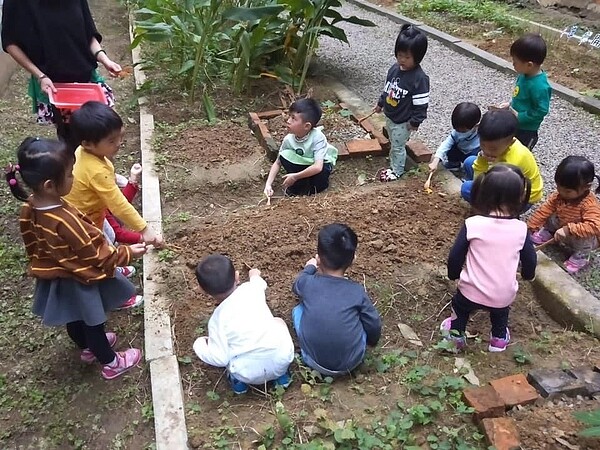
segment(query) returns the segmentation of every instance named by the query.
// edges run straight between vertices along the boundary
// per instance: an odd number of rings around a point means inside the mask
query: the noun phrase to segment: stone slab
[[[537,252],[538,262],[536,270],[536,278],[532,283],[538,300],[542,306],[555,321],[562,325],[582,331],[586,331],[600,338],[600,302],[553,261],[541,252]]]
[[[466,403],[475,409],[473,416],[474,421],[477,423],[485,418],[500,417],[504,415],[505,411],[505,405],[503,401],[492,386],[486,385],[487,386],[475,387],[463,390],[463,397]]]
[[[152,382],[152,394],[155,423],[156,450],[179,450],[188,449],[188,440],[185,419],[182,387],[180,383],[180,373],[177,358],[173,355],[168,357],[158,359],[150,362],[150,371]]]
[[[524,374],[518,374],[491,381],[490,383],[504,403],[507,408],[511,408],[517,405],[521,405],[523,406],[535,402],[539,397],[539,395],[534,387],[531,386],[527,380]]]
[[[557,369],[536,369],[528,372],[527,379],[532,386],[545,398],[551,398],[558,395],[564,395],[572,397],[579,395],[585,395],[587,391],[585,382],[580,380],[576,377],[563,370]]]
[[[406,149],[408,153],[413,160],[417,162],[426,163],[430,162],[431,158],[433,154],[431,150],[423,143],[419,141],[410,139],[406,144]]]
[[[461,39],[436,29],[427,25],[423,24],[416,27],[427,35],[443,43],[453,43],[460,42]]]
[[[141,163],[143,168],[142,175],[142,208],[144,219],[149,222],[150,221],[161,223],[162,219],[159,179],[156,173],[156,168],[154,160],[154,154],[151,150],[153,132],[154,128],[154,120],[153,115],[140,111],[140,133]],[[155,229],[156,233],[162,231]]]
[[[568,373],[584,383],[586,387],[587,395],[592,395],[600,392],[600,374],[595,368],[593,369],[586,367],[578,367],[580,368],[569,369]]]
[[[486,438],[487,443],[496,450],[516,450],[521,449],[520,439],[514,419],[506,417],[500,418],[486,418],[481,421],[481,429]]]
[[[364,0],[348,0],[350,3],[360,7],[365,10],[373,12],[386,17],[390,20],[396,23],[403,24],[407,23],[416,26],[420,26],[424,23],[413,19],[390,11],[386,8],[372,3]]]

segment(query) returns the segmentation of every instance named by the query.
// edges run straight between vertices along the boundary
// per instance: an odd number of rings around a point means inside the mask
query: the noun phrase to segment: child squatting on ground
[[[594,178],[599,178],[595,173],[594,165],[583,156],[569,156],[562,160],[555,172],[555,180],[557,189],[533,214],[527,222],[528,228],[533,232],[532,241],[537,245],[543,244],[552,239],[569,249],[572,253],[565,263],[566,270],[570,273],[576,273],[589,263],[590,252],[598,247],[598,239],[600,235],[600,204],[596,196],[590,191]]]
[[[208,337],[200,337],[194,343],[193,347],[195,352],[202,361],[213,366],[227,368],[228,378],[235,394],[242,394],[248,391],[248,385],[263,385],[270,380],[286,389],[292,381],[287,369],[294,358],[294,346],[286,324],[282,319],[273,317],[265,298],[266,283],[258,269],[250,269],[249,274],[249,281],[239,285],[239,274],[235,269],[230,259],[222,255],[215,254],[206,257],[198,265],[196,269],[197,280],[202,290],[213,298],[218,304],[208,322]]]
[[[534,156],[522,143],[515,138],[518,126],[517,118],[509,110],[495,110],[484,113],[478,128],[481,150],[477,157],[471,156],[465,159],[464,163],[465,179],[461,188],[461,195],[466,201],[471,202],[471,189],[473,184],[472,180],[480,174],[487,172],[490,166],[500,163],[507,163],[519,167],[522,173],[531,182],[531,195],[527,202],[527,209],[534,203],[540,202],[542,196],[543,182]]]
[[[429,165],[430,171],[436,171],[440,162],[449,170],[459,170],[467,157],[472,156],[477,156],[480,150],[480,142],[477,127],[481,119],[481,113],[480,109],[476,104],[468,102],[462,102],[457,105],[452,112],[451,121],[453,129],[450,134],[442,143],[438,148]]]
[[[503,352],[510,341],[508,322],[510,306],[515,299],[518,289],[516,274],[520,261],[522,279],[531,280],[535,277],[537,257],[525,223],[518,219],[528,201],[531,188],[530,182],[515,165],[501,164],[493,167],[488,172],[478,176],[472,190],[472,207],[475,214],[466,219],[450,252],[448,260],[448,277],[452,280],[458,279],[458,289],[452,300],[452,314],[440,326],[442,333],[452,344],[448,350],[454,352],[462,350],[466,346],[465,332],[470,313],[481,308],[489,312],[492,326],[488,351],[493,352]]]
[[[286,195],[311,195],[327,189],[329,185],[329,178],[337,159],[338,151],[334,146],[329,145],[321,127],[316,127],[322,116],[322,111],[318,102],[311,98],[296,100],[289,108],[289,116],[287,123],[289,134],[285,136],[279,151],[279,155],[271,167],[264,189],[264,194],[269,198],[274,195],[272,185],[282,166],[287,173],[283,176],[283,187]]]
[[[80,360],[89,363],[100,362],[102,366],[101,374],[106,379],[113,379],[139,363],[142,355],[139,349],[131,348],[121,352],[112,351],[118,337],[112,332],[105,333],[106,312],[119,308],[135,294],[135,286],[116,270],[116,266],[128,264],[132,259],[141,257],[147,250],[144,243],[115,247],[107,243],[103,234],[88,217],[62,199],[70,190],[73,183],[73,154],[63,142],[37,138],[26,138],[18,149],[18,165],[7,167],[6,178],[14,196],[26,203],[22,206],[20,216],[20,229],[29,261],[29,273],[36,279],[33,312],[42,317],[43,325],[54,326],[65,326],[69,336],[81,350]],[[31,189],[32,194],[28,196],[17,178],[17,172],[25,185]]]
[[[397,180],[405,172],[406,150],[405,146],[410,137],[411,131],[416,131],[427,116],[427,109],[429,102],[429,77],[425,74],[420,65],[427,51],[427,38],[415,26],[404,24],[395,42],[394,54],[396,61],[388,71],[383,92],[374,108],[375,113],[383,111],[386,117],[386,126],[391,144],[390,156],[390,168],[380,170],[378,174],[379,179],[384,182]]]
[[[549,111],[552,90],[547,78],[547,74],[540,68],[547,56],[547,48],[544,39],[538,34],[529,33],[519,38],[511,45],[510,52],[513,62],[513,67],[518,74],[513,92],[513,97],[510,103],[506,103],[499,106],[501,108],[508,108],[517,116],[519,125],[516,137],[524,145],[532,151],[538,141],[538,130],[543,120]]]
[[[363,361],[367,345],[375,346],[381,335],[381,319],[365,290],[364,286],[348,279],[343,276],[354,260],[358,239],[351,227],[341,224],[331,224],[322,228],[318,233],[317,256],[307,262],[304,269],[297,277],[293,285],[293,291],[299,298],[299,304],[292,311],[293,324],[298,337],[303,361],[308,366],[326,376],[342,376],[352,371]]]

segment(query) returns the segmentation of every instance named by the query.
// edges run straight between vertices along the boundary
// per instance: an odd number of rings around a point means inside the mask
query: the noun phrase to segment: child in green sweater
[[[529,33],[519,38],[511,45],[510,52],[513,62],[513,67],[518,74],[511,102],[500,105],[501,108],[509,108],[518,118],[519,126],[516,138],[532,151],[538,140],[538,130],[544,118],[549,112],[551,94],[552,90],[545,73],[541,68],[547,54],[547,48],[544,39],[538,34]]]

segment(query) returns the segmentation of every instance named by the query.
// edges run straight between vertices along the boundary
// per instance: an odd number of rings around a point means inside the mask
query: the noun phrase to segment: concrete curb
[[[185,416],[182,385],[177,358],[174,352],[168,301],[160,295],[160,280],[156,279],[159,264],[158,251],[152,251],[143,256],[143,292],[145,301],[144,312],[145,356],[150,368],[156,442],[156,450],[172,450],[189,449]],[[140,143],[143,167],[142,178],[142,205],[144,216],[149,226],[157,232],[162,234],[162,219],[159,180],[156,171],[152,146],[152,137],[154,129],[154,118],[144,105],[146,100],[141,97],[138,101],[140,108]],[[138,90],[147,78],[139,65],[141,60],[139,47],[132,49],[132,59],[134,66],[134,77]],[[133,41],[133,17],[130,15],[130,40]]]
[[[430,37],[436,40],[460,53],[479,61],[485,65],[509,74],[514,75],[515,73],[511,63],[499,57],[482,50],[458,38],[426,25],[421,22],[391,11],[386,8],[369,3],[367,0],[348,0],[348,2],[363,9],[383,16],[396,23],[403,24],[408,23],[417,27]],[[561,98],[594,114],[600,114],[600,101],[591,97],[583,95],[569,88],[557,83],[550,81],[551,86],[554,94]]]
[[[600,338],[600,302],[577,282],[555,262],[539,251],[538,256],[538,265],[533,285],[538,301],[553,319],[564,326],[587,332]],[[367,104],[339,81],[331,79],[326,79],[323,84],[334,91],[338,98],[360,114],[368,114],[371,109]],[[450,172],[446,170],[439,170],[434,176],[434,184],[443,186],[443,192],[460,197],[461,181]],[[375,126],[380,127],[386,123],[381,114],[379,116],[370,118]],[[407,168],[416,166],[415,162],[407,158]]]

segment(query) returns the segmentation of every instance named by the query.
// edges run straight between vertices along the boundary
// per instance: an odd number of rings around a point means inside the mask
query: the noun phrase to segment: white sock
[[[116,356],[115,354],[115,358],[109,363],[106,365],[112,368],[114,368],[118,365],[118,361]]]

